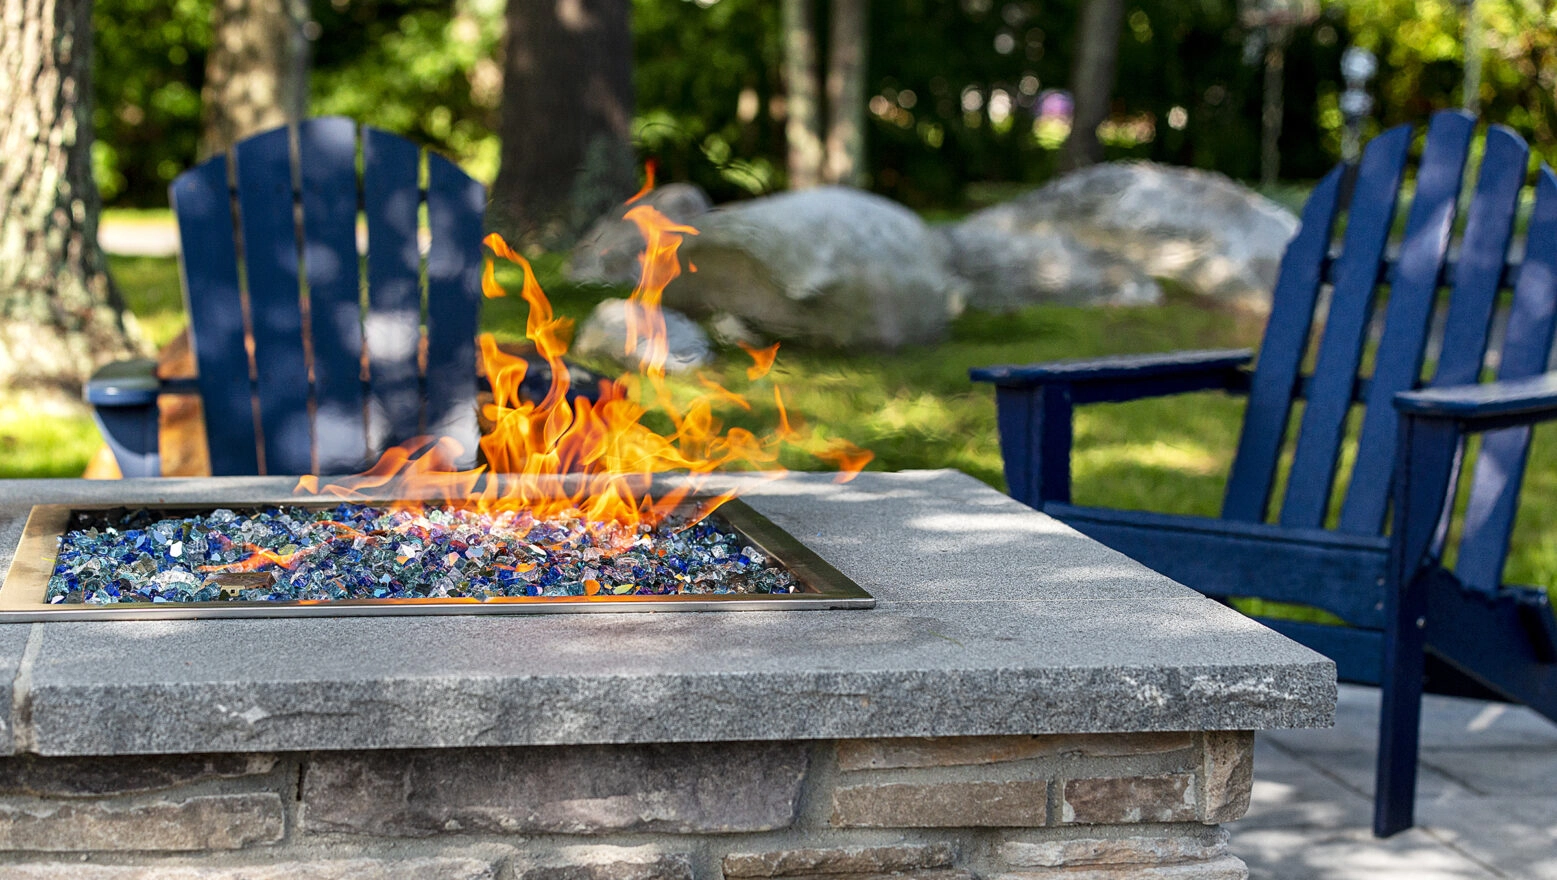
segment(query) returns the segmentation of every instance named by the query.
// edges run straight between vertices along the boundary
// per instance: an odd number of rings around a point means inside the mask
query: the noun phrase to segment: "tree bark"
[[[202,153],[206,156],[221,152],[248,135],[301,119],[306,111],[307,43],[302,30],[308,16],[306,5],[298,0],[216,0],[212,12],[213,40],[207,59],[202,98],[203,133]]]
[[[1117,59],[1123,19],[1123,0],[1084,0],[1071,75],[1071,87],[1074,104],[1072,126],[1060,158],[1062,167],[1069,170],[1097,163],[1104,157],[1096,132],[1098,126],[1108,118],[1112,92],[1117,70]]]
[[[630,0],[508,0],[506,15],[507,33],[500,126],[500,169],[493,188],[487,224],[517,244],[564,247],[602,213],[617,206],[637,189],[631,136],[632,108]]]
[[[860,187],[864,183],[865,160],[866,85],[868,50],[868,0],[832,0],[827,88],[828,118],[824,179],[830,183]]]
[[[0,0],[5,26],[0,32],[0,387],[43,386],[70,387],[79,394],[79,384],[95,366],[114,357],[132,355],[140,350],[139,337],[107,272],[106,259],[96,240],[101,199],[91,172],[91,0]]]
[[[822,180],[824,159],[823,135],[821,125],[820,88],[817,64],[817,37],[814,0],[783,0],[782,12],[784,40],[785,132],[789,187],[795,189],[817,186]]]

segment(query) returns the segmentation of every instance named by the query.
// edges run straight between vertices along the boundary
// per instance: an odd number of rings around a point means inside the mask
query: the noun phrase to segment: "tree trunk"
[[[821,183],[824,158],[823,137],[821,127],[820,89],[817,65],[817,37],[814,0],[783,0],[784,70],[786,118],[785,129],[789,186],[794,189],[811,187]]]
[[[1117,58],[1123,18],[1123,0],[1086,0],[1082,6],[1071,79],[1074,107],[1071,131],[1065,143],[1061,163],[1067,170],[1098,163],[1104,157],[1096,132],[1098,126],[1108,118],[1112,91],[1117,69]]]
[[[302,31],[308,16],[306,5],[298,0],[215,0],[212,13],[213,39],[207,59],[202,98],[203,133],[202,152],[207,156],[221,152],[246,136],[301,119],[306,111],[307,43]]]
[[[1283,89],[1285,46],[1289,39],[1289,31],[1287,27],[1279,25],[1267,28],[1267,46],[1264,61],[1264,74],[1261,121],[1261,184],[1267,188],[1275,185],[1279,179],[1280,165],[1279,144],[1284,115]]]
[[[854,186],[863,186],[865,166],[866,83],[868,50],[868,0],[833,0],[832,8],[827,79],[828,122],[824,179],[830,183]]]
[[[140,347],[133,325],[111,280],[96,236],[101,205],[91,166],[91,0],[0,0],[6,27],[0,31],[0,388],[28,385],[67,387],[79,395],[79,383],[95,366],[114,357],[133,355]]]
[[[516,243],[554,248],[566,246],[601,213],[616,207],[637,189],[631,136],[633,110],[630,0],[508,0],[506,12],[507,33],[500,127],[500,168],[493,190],[487,225]]]

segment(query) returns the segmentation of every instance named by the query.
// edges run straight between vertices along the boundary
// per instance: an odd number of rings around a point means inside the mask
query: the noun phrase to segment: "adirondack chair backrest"
[[[477,439],[475,339],[481,294],[484,188],[440,155],[424,153],[403,138],[340,118],[316,118],[254,136],[178,176],[170,190],[181,238],[181,269],[213,474],[335,474],[357,471],[389,445],[423,434],[454,437],[473,459]],[[366,215],[366,252],[358,253],[358,213]]]
[[[1522,262],[1509,262],[1515,219],[1529,164],[1529,149],[1517,135],[1500,127],[1491,127],[1458,248],[1450,243],[1475,120],[1463,112],[1436,113],[1429,126],[1403,237],[1393,254],[1388,245],[1413,135],[1409,126],[1389,130],[1369,143],[1356,170],[1340,250],[1332,243],[1347,169],[1340,166],[1319,182],[1303,211],[1301,227],[1283,259],[1269,323],[1252,380],[1243,433],[1227,487],[1223,516],[1236,521],[1266,521],[1294,401],[1305,400],[1277,522],[1290,528],[1333,528],[1352,535],[1380,535],[1384,526],[1396,456],[1397,419],[1391,400],[1397,392],[1418,386],[1471,384],[1482,377],[1495,310],[1503,290],[1513,290],[1508,328],[1497,367],[1498,379],[1521,378],[1546,371],[1557,317],[1557,178],[1542,164]],[[1456,570],[1470,585],[1492,589],[1500,580],[1529,441],[1529,430],[1508,430],[1487,436],[1477,464]],[[1448,287],[1441,352],[1431,379],[1422,379],[1433,314]],[[1347,486],[1337,486],[1337,466],[1350,419],[1356,421],[1357,453]],[[1330,291],[1312,372],[1301,373],[1325,290]],[[1382,293],[1388,297],[1370,371],[1365,363],[1375,307]],[[1327,521],[1333,492],[1344,491],[1337,522]]]

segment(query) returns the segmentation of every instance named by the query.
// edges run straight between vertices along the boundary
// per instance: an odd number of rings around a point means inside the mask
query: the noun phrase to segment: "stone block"
[[[1203,790],[1200,798],[1202,814],[1201,821],[1210,824],[1230,822],[1243,816],[1249,808],[1253,782],[1253,758],[1254,736],[1253,731],[1212,731],[1204,733],[1204,747],[1202,761]]]
[[[1078,868],[1046,868],[994,875],[990,880],[1247,880],[1249,874],[1245,862],[1233,856],[1225,855],[1208,861],[1188,862],[1163,865],[1116,865]]]
[[[1185,773],[1144,776],[1069,779],[1065,781],[1062,793],[1062,822],[1068,824],[1133,824],[1147,822],[1172,822],[1193,821],[1197,819],[1194,775]]]
[[[220,754],[214,755],[59,758],[20,756],[0,760],[0,795],[24,795],[56,798],[95,797],[156,791],[207,780],[262,775],[274,769],[277,760],[274,754]]]
[[[1187,732],[1143,733],[925,738],[839,741],[838,760],[840,769],[848,771],[987,764],[1064,755],[1109,757],[1170,752],[1192,748],[1195,734]]]
[[[358,858],[276,862],[242,866],[209,866],[152,864],[132,865],[96,865],[77,862],[62,862],[6,865],[4,869],[5,880],[498,880],[503,876],[500,865],[486,859],[455,857],[430,857],[401,859]]]
[[[840,827],[1038,827],[1046,824],[1048,780],[1018,780],[1001,782],[892,783],[840,787],[835,791],[831,823]]]
[[[0,850],[59,852],[148,850],[153,851],[187,851],[232,850],[279,841],[283,835],[283,809],[280,797],[273,792],[204,796],[126,805],[98,802],[0,803]]]
[[[730,853],[721,861],[725,878],[762,878],[852,874],[889,874],[950,867],[954,863],[955,851],[950,844],[936,843],[826,849],[798,849],[751,853]]]
[[[690,855],[686,853],[662,853],[651,847],[584,846],[564,848],[546,858],[515,866],[513,880],[692,880],[693,874]]]
[[[1066,867],[1111,865],[1154,864],[1210,860],[1226,855],[1228,835],[1226,829],[1216,829],[1207,834],[1171,837],[1084,838],[1033,842],[1011,841],[1002,844],[998,851],[1000,861],[1010,867]]]
[[[764,831],[788,827],[793,821],[807,762],[806,747],[798,743],[736,743],[638,746],[601,746],[320,754],[307,760],[303,788],[303,827],[310,832],[338,831],[406,836],[428,836],[443,832],[465,832],[592,834],[614,832],[718,833]]]

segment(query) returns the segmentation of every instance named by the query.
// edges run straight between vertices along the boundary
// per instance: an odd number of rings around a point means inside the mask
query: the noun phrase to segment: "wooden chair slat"
[[[407,440],[423,432],[421,383],[417,359],[421,339],[422,287],[417,231],[421,198],[418,186],[419,149],[407,140],[366,126],[362,132],[364,205],[368,228],[368,254],[369,308],[364,327],[369,362],[368,439],[371,451],[379,454],[389,443]]]
[[[306,120],[298,126],[304,246],[303,258],[309,297],[309,324],[315,396],[314,433],[319,474],[351,473],[362,470],[368,459],[363,406],[361,296],[355,232],[357,208],[356,127],[349,119],[334,117]]]
[[[1318,528],[1324,523],[1361,355],[1374,304],[1378,272],[1393,219],[1411,137],[1409,125],[1389,130],[1372,141],[1364,152],[1349,209],[1343,249],[1338,262],[1335,283],[1279,521],[1288,527]]]
[[[1289,245],[1274,291],[1272,310],[1251,383],[1242,434],[1227,484],[1222,516],[1227,519],[1248,522],[1263,522],[1292,406],[1292,396],[1308,341],[1321,280],[1321,268],[1329,251],[1345,167],[1336,167],[1319,182],[1304,207],[1298,234]]]
[[[1433,116],[1416,180],[1416,193],[1409,212],[1402,248],[1396,257],[1384,322],[1358,437],[1358,452],[1338,524],[1340,531],[1356,534],[1378,534],[1382,530],[1396,449],[1397,416],[1391,403],[1395,394],[1415,386],[1420,375],[1431,320],[1445,264],[1475,118],[1461,112],[1444,112]]]
[[[296,224],[289,130],[278,129],[244,140],[235,147],[244,257],[247,274],[256,364],[261,364],[257,385],[264,456],[263,471],[269,474],[301,474],[313,472],[312,436],[309,415],[309,384],[303,342],[299,276],[299,242]]]
[[[180,257],[186,312],[190,317],[191,346],[194,350],[213,475],[255,474],[259,470],[254,419],[253,396],[245,337],[245,321],[239,282],[233,204],[228,181],[228,159],[220,154],[181,174],[171,186],[171,204],[179,223]],[[191,290],[199,290],[199,296],[189,296]]]
[[[460,464],[468,467],[475,463],[478,434],[476,403],[476,339],[483,257],[480,241],[482,235],[481,220],[486,199],[485,188],[441,156],[429,155],[427,204],[431,239],[427,265],[428,314],[428,347],[425,392],[427,402],[426,433],[453,438],[466,450]]]
[[[1529,449],[1530,429],[1522,427],[1486,433],[1477,459],[1455,571],[1467,586],[1484,591],[1495,591],[1501,583]],[[1498,371],[1498,379],[1519,379],[1546,372],[1557,327],[1557,175],[1544,165],[1538,173],[1535,205],[1529,222],[1523,267],[1513,298]]]

